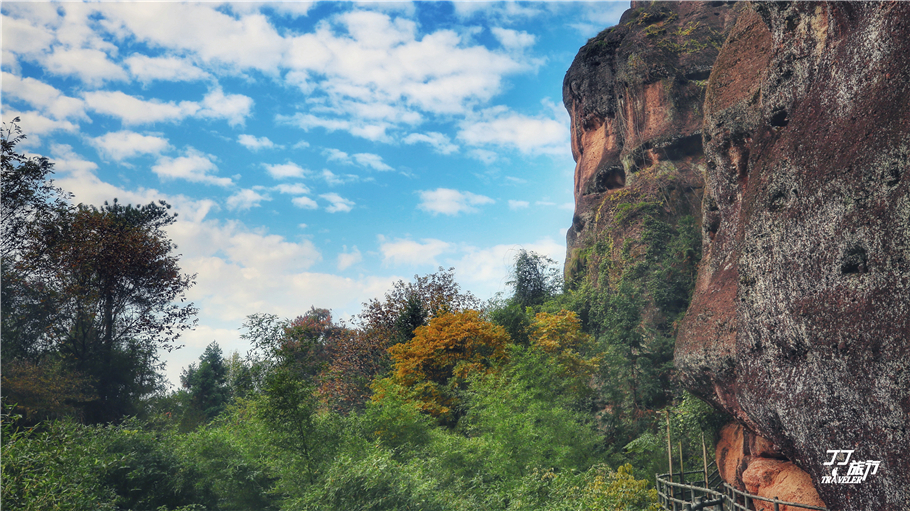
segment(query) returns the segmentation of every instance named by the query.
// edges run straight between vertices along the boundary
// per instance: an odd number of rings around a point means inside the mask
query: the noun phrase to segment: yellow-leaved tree
[[[456,419],[457,389],[464,384],[471,375],[489,373],[508,359],[507,347],[510,342],[509,336],[502,327],[484,320],[478,311],[468,310],[463,312],[444,314],[433,318],[428,325],[417,328],[412,339],[408,342],[395,345],[389,351],[393,363],[392,374],[388,381],[375,385],[374,400],[382,400],[386,393],[396,389],[425,412],[451,425]]]
[[[553,357],[566,376],[585,379],[595,372],[600,362],[598,358],[585,358],[584,354],[591,351],[593,340],[588,334],[582,332],[580,322],[576,314],[571,311],[563,310],[554,314],[543,312],[536,314],[535,319],[530,328],[530,339],[531,345],[545,352]]]

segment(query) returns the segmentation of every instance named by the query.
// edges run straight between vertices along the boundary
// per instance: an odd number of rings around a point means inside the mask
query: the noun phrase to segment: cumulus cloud
[[[327,148],[322,152],[326,157],[327,161],[333,161],[348,165],[357,165],[362,167],[379,171],[390,171],[394,169],[383,161],[381,156],[373,153],[357,153],[352,155],[340,150],[332,148]]]
[[[516,210],[528,208],[530,204],[528,201],[510,200],[509,199],[508,203],[510,210]]]
[[[186,81],[195,81],[208,78],[209,74],[185,59],[173,57],[151,57],[139,54],[135,54],[123,60],[131,75],[142,82],[150,82],[155,80],[175,82]]]
[[[456,215],[463,212],[468,213],[478,212],[476,206],[495,203],[495,201],[488,197],[458,190],[443,188],[438,188],[435,190],[426,190],[417,192],[420,197],[421,201],[417,208],[434,214]]]
[[[17,110],[8,108],[3,108],[4,122],[19,117],[20,121],[19,126],[27,126],[29,138],[25,140],[25,145],[34,144],[38,142],[38,136],[58,131],[75,132],[79,129],[78,125],[66,120],[59,120],[48,118],[35,111],[21,112]]]
[[[258,207],[261,202],[271,200],[271,198],[266,195],[261,194],[252,189],[242,189],[227,198],[226,203],[229,210],[248,210],[254,207]]]
[[[270,23],[264,15],[257,11],[244,12],[236,16],[220,11],[216,4],[149,3],[115,4],[105,6],[102,24],[109,32],[134,36],[138,41],[157,47],[183,53],[193,53],[202,61],[235,70],[252,69],[271,71],[276,69],[287,48],[287,43]]]
[[[164,102],[156,99],[146,100],[128,95],[120,91],[95,91],[84,94],[85,104],[91,109],[98,113],[118,118],[125,124],[143,124],[159,122],[175,122],[197,113],[200,108],[197,103],[189,101],[173,102]]]
[[[59,120],[70,118],[87,118],[83,100],[66,96],[54,87],[38,80],[28,77],[24,78],[7,72],[2,72],[3,92],[7,99],[14,98],[24,102],[39,110],[43,114]]]
[[[297,197],[292,199],[292,204],[297,207],[303,209],[308,209],[312,210],[318,208],[318,205],[316,201],[310,198],[305,196]]]
[[[304,195],[310,193],[309,188],[304,185],[300,183],[295,183],[293,184],[280,184],[276,186],[271,188],[271,189],[276,191],[282,194],[297,195]]]
[[[427,133],[412,133],[402,139],[405,144],[412,145],[419,143],[427,144],[434,148],[435,152],[446,155],[454,153],[458,150],[458,146],[450,142],[449,137],[441,133],[435,132],[429,132]]]
[[[536,40],[535,36],[526,32],[497,27],[492,27],[491,31],[496,38],[504,48],[513,51],[521,51],[533,45]]]
[[[323,112],[313,111],[283,118],[288,122],[305,129],[319,127],[332,131],[341,129],[370,140],[387,140],[390,131],[421,123],[425,114],[462,114],[475,103],[487,101],[501,91],[504,76],[534,67],[522,60],[471,43],[469,36],[443,29],[420,37],[415,22],[377,12],[356,11],[342,14],[316,28],[314,33],[301,34],[291,38],[284,63],[293,73],[295,84],[302,83],[309,89],[315,86],[312,80],[317,80],[330,108]]]
[[[245,147],[253,151],[257,151],[263,149],[271,149],[282,148],[283,146],[276,144],[266,137],[264,136],[258,138],[254,136],[246,134],[242,134],[238,136],[238,142]]]
[[[42,58],[41,62],[46,69],[54,74],[68,76],[76,76],[85,83],[94,86],[99,86],[107,81],[122,81],[128,78],[127,73],[110,59],[107,53],[101,50],[93,48],[73,48],[62,46],[56,46],[51,53]]]
[[[264,164],[264,166],[268,172],[273,178],[278,179],[301,177],[309,174],[309,171],[292,162],[288,162],[283,164]]]
[[[217,172],[217,167],[213,161],[216,157],[202,153],[192,148],[188,148],[183,156],[173,158],[165,156],[160,158],[151,170],[162,179],[183,179],[188,181],[221,186],[229,186],[234,183],[230,178],[213,176],[212,172]]]
[[[362,255],[355,245],[349,253],[346,246],[344,248],[344,252],[338,254],[337,261],[337,267],[339,271],[343,271],[352,266],[362,261]]]
[[[92,139],[89,142],[104,156],[116,161],[120,161],[143,154],[158,154],[165,150],[169,147],[168,140],[162,137],[142,134],[130,131],[111,132]]]
[[[96,112],[118,118],[126,125],[145,124],[159,122],[176,122],[188,117],[195,116],[206,118],[227,120],[230,125],[242,124],[252,108],[253,100],[249,97],[237,94],[224,94],[221,89],[216,89],[205,95],[201,103],[191,101],[167,102],[156,99],[147,100],[126,94],[120,91],[95,91],[84,94],[85,104]]]
[[[335,193],[320,194],[320,197],[325,200],[329,201],[330,205],[326,207],[326,211],[330,213],[343,212],[350,212],[355,204],[353,201],[346,199]]]
[[[353,160],[363,167],[371,168],[380,171],[389,171],[394,170],[392,167],[384,163],[381,156],[369,153],[357,153],[352,156]]]
[[[384,264],[407,265],[427,265],[438,266],[437,257],[444,253],[453,249],[452,244],[436,239],[425,239],[417,241],[402,239],[389,240],[380,235],[378,239],[380,243],[380,251],[382,255]]]
[[[544,255],[556,261],[556,266],[560,267],[565,256],[565,243],[559,243],[548,237],[530,243],[514,244],[500,244],[489,247],[462,247],[459,255],[444,262],[457,268],[462,279],[463,285],[475,291],[480,297],[493,296],[496,292],[505,290],[509,273],[514,264],[516,256],[522,249]]]
[[[351,182],[358,181],[359,177],[355,175],[349,174],[342,175],[338,175],[330,171],[331,170],[324,169],[320,175],[326,183],[330,186],[336,186]]]
[[[524,154],[564,154],[569,146],[569,130],[566,122],[562,122],[550,117],[533,117],[513,112],[504,107],[494,107],[484,111],[474,118],[467,119],[460,124],[458,138],[470,146],[497,146],[515,149]]]
[[[232,126],[242,124],[249,115],[254,103],[251,97],[238,94],[224,94],[221,88],[216,88],[204,97],[198,115],[205,118],[224,119]]]

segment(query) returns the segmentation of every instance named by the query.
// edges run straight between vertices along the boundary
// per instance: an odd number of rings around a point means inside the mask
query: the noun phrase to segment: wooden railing
[[[797,503],[782,501],[776,498],[768,498],[755,495],[739,490],[722,481],[713,462],[709,467],[714,469],[707,475],[707,484],[705,480],[705,471],[690,471],[679,474],[656,474],[656,486],[660,505],[667,511],[695,511],[700,510],[723,511],[756,511],[756,501],[771,503],[773,511],[779,511],[783,505],[793,509],[803,509],[817,511],[827,511],[826,508]],[[686,481],[687,476],[695,480]]]

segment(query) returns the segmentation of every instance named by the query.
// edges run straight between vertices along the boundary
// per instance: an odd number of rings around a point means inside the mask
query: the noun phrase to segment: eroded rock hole
[[[840,268],[842,274],[860,274],[868,272],[868,259],[866,249],[859,245],[854,245],[847,249],[842,256]]]
[[[614,165],[600,169],[589,184],[585,194],[593,194],[600,193],[624,187],[626,178],[624,168],[619,165]]]
[[[774,112],[769,120],[769,124],[774,127],[782,127],[786,126],[789,122],[788,114],[786,110],[781,109]]]

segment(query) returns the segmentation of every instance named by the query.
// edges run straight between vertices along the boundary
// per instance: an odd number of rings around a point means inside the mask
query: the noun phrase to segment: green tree
[[[560,293],[563,285],[561,271],[555,267],[556,262],[545,256],[522,249],[517,254],[512,272],[512,279],[507,283],[514,288],[513,301],[522,307],[528,307],[541,305],[550,298]]]
[[[180,304],[186,291],[193,283],[192,276],[180,274],[177,257],[171,253],[175,247],[162,229],[177,220],[165,202],[136,207],[120,205],[116,200],[100,208],[81,206],[59,217],[36,225],[34,231],[35,241],[23,255],[24,265],[34,269],[43,281],[57,293],[57,322],[46,327],[46,335],[53,350],[59,352],[78,370],[95,378],[97,399],[86,405],[86,418],[91,421],[106,422],[135,412],[134,407],[139,398],[159,389],[157,348],[174,349],[180,332],[192,327],[196,310],[191,304]]]
[[[182,385],[188,391],[190,404],[206,421],[210,421],[224,410],[230,398],[230,390],[227,384],[227,367],[223,359],[221,350],[216,341],[212,341],[200,357],[198,366],[194,363],[184,370],[180,377]]]

